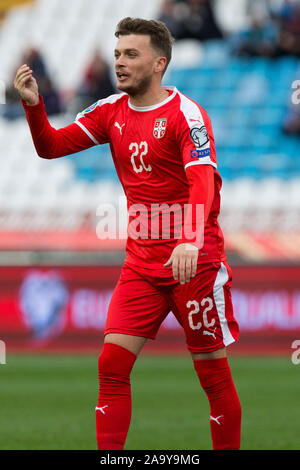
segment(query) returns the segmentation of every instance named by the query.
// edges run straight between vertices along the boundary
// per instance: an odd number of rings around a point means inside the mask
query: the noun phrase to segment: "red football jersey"
[[[200,247],[198,263],[226,261],[223,236],[217,220],[220,209],[220,191],[222,183],[217,167],[214,139],[210,120],[205,110],[192,100],[181,93],[174,87],[165,87],[169,92],[168,98],[154,106],[144,107],[136,107],[131,104],[128,94],[124,93],[116,94],[97,102],[78,115],[75,122],[63,128],[57,130],[50,125],[45,110],[42,95],[37,106],[29,106],[22,100],[37,153],[43,158],[56,158],[77,152],[98,144],[109,143],[116,170],[126,195],[129,214],[128,237],[126,248],[128,262],[148,268],[162,269],[166,274],[171,268],[163,268],[176,244],[190,241]],[[204,215],[193,210],[201,204],[204,208]],[[204,220],[204,244],[202,243],[203,225]]]
[[[174,204],[179,204],[183,210],[184,204],[188,204],[190,192],[187,170],[190,167],[200,165],[212,165],[215,170],[214,198],[204,231],[204,244],[199,253],[198,263],[225,260],[223,236],[217,220],[220,209],[220,199],[221,179],[218,173],[214,140],[211,123],[206,111],[195,102],[181,93],[174,87],[166,87],[169,91],[169,97],[158,104],[146,107],[135,107],[130,102],[129,96],[125,93],[113,95],[96,103],[78,115],[75,122],[89,137],[95,145],[109,143],[116,170],[128,201],[128,209],[139,205],[145,216],[144,222],[146,227],[140,229],[140,238],[132,237],[129,229],[126,249],[127,253],[127,261],[149,268],[160,268],[167,261],[178,241],[174,236],[176,220],[175,214],[171,221],[170,238],[165,238],[159,228],[151,232],[151,224],[155,218],[155,205],[168,204],[170,208]],[[135,211],[129,216],[129,228],[133,221]]]

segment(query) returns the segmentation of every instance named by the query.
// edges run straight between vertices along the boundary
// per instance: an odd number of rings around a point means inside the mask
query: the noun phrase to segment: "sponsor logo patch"
[[[208,134],[206,129],[205,126],[201,126],[203,127],[193,127],[190,131],[190,136],[192,140],[195,144],[197,148],[199,148],[205,145],[209,140]]]
[[[210,157],[210,149],[208,148],[209,149],[205,149],[199,150],[201,149],[195,150],[191,150],[190,155],[191,153],[191,158],[195,159],[198,158]]]
[[[158,139],[162,138],[165,135],[167,123],[167,118],[160,118],[155,120],[153,132],[154,137]]]

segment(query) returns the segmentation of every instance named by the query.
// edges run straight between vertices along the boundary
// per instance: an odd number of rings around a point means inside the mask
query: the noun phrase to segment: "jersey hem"
[[[173,269],[170,267],[164,267],[163,264],[165,263],[157,264],[152,264],[148,263],[148,264],[130,259],[125,258],[124,264],[128,264],[133,266],[138,267],[155,270],[164,270]],[[223,262],[227,263],[227,259],[226,255],[224,256],[208,258],[204,257],[201,258],[201,255],[200,255],[197,262],[197,266],[200,265],[208,264],[213,263]]]

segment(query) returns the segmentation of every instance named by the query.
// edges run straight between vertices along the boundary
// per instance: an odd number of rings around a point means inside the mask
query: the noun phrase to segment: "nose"
[[[115,58],[115,65],[121,67],[121,66],[125,66],[124,55],[120,54],[119,56]]]

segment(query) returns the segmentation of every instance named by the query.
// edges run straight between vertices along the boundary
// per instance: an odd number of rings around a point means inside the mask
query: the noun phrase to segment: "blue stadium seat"
[[[96,146],[81,152],[67,157],[73,162],[75,170],[75,174],[77,178],[92,182],[99,180],[103,180],[107,179],[115,181],[118,180],[110,151],[109,145],[107,143],[106,145]]]

